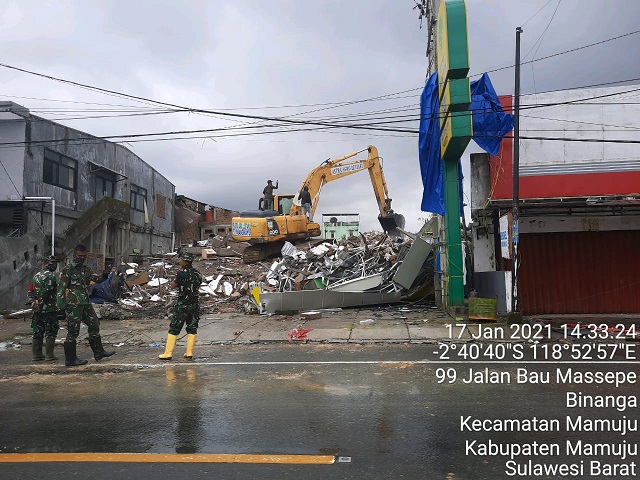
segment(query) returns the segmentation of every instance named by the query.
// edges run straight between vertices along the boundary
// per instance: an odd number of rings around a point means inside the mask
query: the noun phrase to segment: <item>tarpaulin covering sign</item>
[[[440,146],[439,104],[438,93],[438,80],[437,71],[428,79],[421,96],[421,115],[419,131],[419,157],[423,188],[423,193],[421,205],[421,211],[432,212],[444,216],[444,184],[443,167],[441,159]]]
[[[438,77],[435,71],[428,80],[421,95],[421,115],[419,133],[419,157],[423,188],[421,207],[422,211],[444,215],[444,179],[440,148],[440,138],[441,132],[439,118]],[[502,138],[513,128],[513,115],[504,113],[487,73],[478,80],[471,82],[471,88],[472,100],[469,108],[472,112],[474,139],[481,148],[493,155],[497,155]],[[462,170],[459,162],[458,168],[461,198],[463,194],[462,185]],[[460,201],[461,209],[464,202]]]
[[[499,152],[500,144],[504,136],[513,129],[514,121],[514,116],[511,114],[504,113],[496,93],[487,73],[484,73],[479,80],[471,82],[471,102],[470,109],[472,113],[474,135],[472,137],[481,148],[492,155],[497,156]]]

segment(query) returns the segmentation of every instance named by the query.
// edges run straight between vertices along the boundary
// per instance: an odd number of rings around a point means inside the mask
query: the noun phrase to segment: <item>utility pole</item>
[[[522,27],[516,27],[516,34],[515,73],[514,100],[514,122],[513,139],[514,143],[513,152],[513,194],[512,217],[512,302],[511,309],[513,313],[519,312],[518,289],[518,279],[519,257],[518,247],[519,241],[519,136],[519,121],[520,99],[520,36],[523,31]]]
[[[437,13],[440,0],[415,0],[416,4],[413,8],[419,10],[420,28],[422,28],[422,21],[424,18],[427,31],[427,39],[426,56],[428,60],[426,79],[435,71],[436,63],[436,35]]]

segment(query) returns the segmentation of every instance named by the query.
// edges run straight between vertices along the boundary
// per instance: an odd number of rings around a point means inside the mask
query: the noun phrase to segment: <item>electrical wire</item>
[[[212,113],[218,115],[228,115],[230,110],[224,110],[218,109],[214,111],[206,109],[197,109],[161,102],[143,97],[126,94],[84,84],[39,73],[2,63],[0,63],[2,67],[19,71],[29,74],[72,85],[82,88],[107,94],[131,99],[140,102],[148,104],[158,104],[175,108],[195,113]],[[347,102],[340,102],[329,104],[324,104],[326,108],[335,108],[338,106],[346,106],[364,102],[373,101],[417,90],[423,87],[414,88],[402,91],[366,99]],[[561,52],[534,60],[539,61],[557,56],[622,38],[634,34],[640,33],[640,29],[639,31],[632,32],[573,49]],[[489,73],[507,68],[513,68],[512,67],[504,67],[486,72]],[[263,118],[255,118],[259,121]]]
[[[548,5],[554,0],[550,0],[544,5],[535,13],[527,20],[522,24],[520,25],[523,27],[539,13]]]
[[[116,95],[120,95],[138,100],[173,107],[174,111],[195,112],[200,111],[225,117],[244,118],[259,120],[262,122],[275,122],[286,123],[293,125],[312,125],[327,128],[338,128],[359,129],[376,130],[388,132],[403,133],[418,133],[414,130],[383,128],[374,125],[388,125],[392,123],[415,121],[420,118],[407,118],[399,120],[388,120],[384,122],[369,123],[365,125],[348,124],[343,121],[336,124],[320,120],[316,121],[312,120],[293,120],[289,118],[279,117],[272,117],[223,112],[189,108],[134,96],[108,91]],[[142,134],[99,137],[104,139],[129,138],[136,138],[148,136],[169,135],[174,135],[190,133],[216,132],[229,129],[210,129]],[[607,97],[613,95],[620,95],[636,91],[636,90],[625,91],[582,99],[578,99],[550,104],[535,105],[530,108],[541,108],[566,104],[573,104],[590,99]],[[373,98],[381,98],[407,92],[405,91],[381,96]],[[95,137],[80,137],[74,141],[96,138]],[[264,128],[273,127],[273,125],[259,125],[260,128]],[[100,91],[103,91],[97,87],[93,87],[81,85],[86,88],[96,88]],[[37,75],[43,75],[33,72],[28,72]],[[4,143],[3,147],[10,144]],[[48,78],[54,78],[45,75],[44,76]],[[69,82],[60,79],[55,80]],[[529,107],[523,106],[523,110]],[[17,70],[25,71],[22,68]],[[276,133],[272,131],[266,133]],[[347,103],[356,103],[357,101]],[[363,116],[367,114],[359,114]],[[332,106],[326,108],[333,108]]]
[[[547,25],[539,37],[528,52],[524,55],[523,59],[525,59],[534,48],[536,48],[533,58],[535,59],[535,57],[542,43],[542,41],[554,18],[560,5],[562,0],[558,0],[558,3]],[[535,47],[537,43],[537,48]]]
[[[584,49],[603,44],[612,41],[617,40],[622,38],[640,33],[640,29],[635,31],[631,32],[607,39],[586,45],[548,55],[537,59],[524,62],[521,62],[521,66],[527,64],[541,61],[545,60]],[[473,77],[482,75],[484,73],[492,73],[516,67],[514,65],[510,65],[486,71],[482,73],[469,75],[469,77]]]

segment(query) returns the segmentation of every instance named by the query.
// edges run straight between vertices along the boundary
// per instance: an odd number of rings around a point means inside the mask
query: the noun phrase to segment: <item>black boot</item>
[[[65,366],[69,367],[72,366],[78,366],[87,364],[89,361],[78,359],[76,352],[76,342],[64,341],[65,362]]]
[[[45,340],[45,360],[48,361],[53,361],[57,360],[57,358],[54,354],[55,342],[55,337],[47,337]]]
[[[115,354],[115,351],[108,352],[104,350],[101,340],[101,336],[97,336],[89,339],[89,343],[94,353],[94,357],[96,361],[98,361],[105,357],[109,357]]]
[[[45,358],[42,351],[43,343],[43,339],[41,338],[32,338],[32,351],[33,361],[41,361],[45,359]]]

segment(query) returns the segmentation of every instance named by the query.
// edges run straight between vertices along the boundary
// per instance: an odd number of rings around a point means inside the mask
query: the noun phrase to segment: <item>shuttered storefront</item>
[[[640,313],[640,231],[588,231],[584,232],[532,233],[520,235],[520,257],[519,286],[520,308],[523,314],[586,314],[609,313]]]

